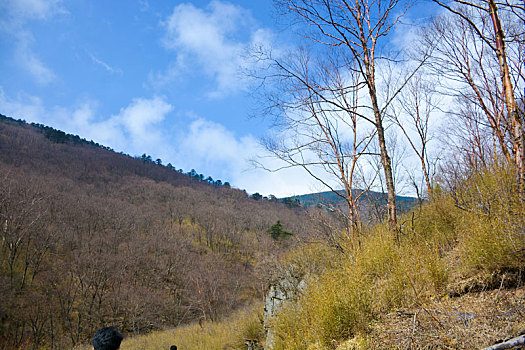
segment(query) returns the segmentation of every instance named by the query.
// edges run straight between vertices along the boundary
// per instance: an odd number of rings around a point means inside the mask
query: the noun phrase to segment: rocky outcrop
[[[246,350],[264,350],[262,349],[264,348],[259,345],[257,340],[245,340]]]
[[[305,279],[303,274],[294,274],[293,269],[289,269],[279,278],[274,282],[270,284],[267,291],[264,312],[264,323],[266,335],[265,349],[271,350],[274,342],[274,334],[271,327],[271,320],[282,307],[287,303],[295,301],[306,284]]]

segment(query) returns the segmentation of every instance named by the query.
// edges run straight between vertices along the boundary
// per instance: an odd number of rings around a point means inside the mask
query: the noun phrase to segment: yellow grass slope
[[[525,269],[525,205],[517,199],[512,172],[495,165],[493,169],[471,175],[458,183],[454,190],[446,193],[437,188],[433,199],[400,220],[401,229],[396,235],[380,225],[364,230],[360,237],[350,240],[339,251],[339,264],[333,264],[317,275],[310,276],[307,288],[297,303],[289,304],[273,322],[277,340],[273,350],[370,349],[468,349],[481,348],[525,330],[525,303],[522,298]]]
[[[245,340],[250,339],[261,341],[263,336],[262,315],[262,304],[257,304],[253,308],[249,308],[238,311],[231,316],[218,322],[207,322],[181,326],[173,329],[153,332],[145,335],[141,335],[125,338],[121,345],[121,349],[126,350],[169,350],[171,345],[177,345],[178,349],[183,350],[227,350],[246,349]],[[90,350],[91,346],[83,346],[75,350]]]

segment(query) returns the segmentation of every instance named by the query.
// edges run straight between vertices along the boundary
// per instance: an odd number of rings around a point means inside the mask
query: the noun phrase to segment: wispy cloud
[[[101,115],[98,111],[98,102],[91,100],[82,101],[73,106],[66,107],[60,106],[46,107],[40,98],[28,95],[21,95],[13,97],[9,96],[0,87],[0,105],[2,109],[0,113],[17,118],[25,119],[30,122],[36,122],[60,128],[68,133],[77,134],[86,139],[90,139],[120,151],[124,151],[135,154],[146,152],[165,156],[169,154],[165,150],[170,148],[169,143],[170,137],[165,133],[161,124],[174,108],[162,97],[157,96],[150,98],[135,98],[116,114],[108,116]]]
[[[209,93],[209,97],[216,98],[247,89],[248,84],[240,74],[240,69],[245,63],[242,57],[246,48],[271,37],[269,30],[261,28],[256,28],[256,23],[250,11],[227,2],[213,0],[204,8],[198,8],[188,2],[175,6],[173,13],[162,22],[165,32],[162,42],[165,48],[176,53],[176,64],[172,64],[164,76],[176,76],[174,72],[178,66],[180,71],[189,67],[191,71],[200,71],[215,81],[216,88]]]
[[[22,119],[30,121],[39,121],[39,116],[45,115],[45,109],[40,98],[34,96],[24,95],[19,95],[14,98],[6,95],[4,90],[0,85],[0,104],[1,108],[0,113],[16,119]]]
[[[67,13],[67,10],[62,6],[63,0],[6,0],[1,2],[0,3],[0,9],[4,10],[6,15],[9,17],[9,21],[18,24],[31,20],[37,19],[42,20],[48,19],[54,15]]]
[[[33,77],[37,84],[46,86],[57,79],[56,75],[32,50],[31,46],[33,39],[32,34],[27,31],[21,31],[16,34],[17,41],[14,53],[18,65]]]
[[[257,139],[250,135],[237,136],[222,125],[202,118],[196,118],[190,123],[188,128],[177,141],[178,159],[185,160],[182,166],[198,169],[214,169],[213,174],[229,181],[236,186],[246,190],[251,193],[258,192],[266,195],[273,194],[279,197],[289,196],[293,194],[301,194],[317,190],[310,176],[298,168],[281,170],[277,173],[264,170],[253,166],[250,161],[258,155],[262,155],[266,152],[260,145]],[[269,168],[278,168],[284,165],[274,158],[269,158],[265,162]]]
[[[27,27],[28,21],[43,20],[48,20],[54,16],[60,14],[66,14],[67,10],[62,5],[63,0],[7,0],[5,1],[0,1],[0,30],[13,38],[15,42],[13,54],[16,62],[18,62],[19,66],[34,78],[36,83],[43,85],[47,85],[56,80],[56,74],[38,56],[32,49],[33,36],[31,32]]]
[[[107,71],[109,72],[109,73],[122,75],[123,73],[121,69],[119,68],[115,68],[111,66],[105,62],[96,57],[92,54],[90,54],[90,59],[91,57],[92,62],[102,67]]]
[[[139,5],[140,7],[140,11],[145,12],[143,11],[148,11],[150,9],[150,5],[148,1],[149,0],[138,0]]]
[[[164,98],[160,97],[155,97],[150,99],[144,98],[139,98],[133,99],[131,103],[126,107],[120,110],[119,114],[110,118],[121,125],[125,131],[131,138],[135,149],[150,148],[163,143],[163,133],[160,124],[173,109],[173,106],[166,102]]]

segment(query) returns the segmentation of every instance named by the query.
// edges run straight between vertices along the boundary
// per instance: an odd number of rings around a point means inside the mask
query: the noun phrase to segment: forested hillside
[[[243,191],[182,173],[144,158],[133,158],[41,125],[31,125],[2,116],[0,123],[0,218],[2,237],[0,275],[0,348],[47,348],[66,349],[88,340],[96,329],[108,324],[114,324],[127,334],[136,334],[164,327],[171,327],[192,321],[213,320],[261,297],[266,286],[267,270],[284,251],[315,234],[315,226],[304,209],[291,209],[276,200],[253,199]],[[273,237],[268,231],[278,220],[290,235]]]
[[[525,346],[525,8],[524,0],[436,0],[421,1],[271,0],[280,26],[263,27],[249,14],[261,12],[264,1],[231,1],[189,1],[161,9],[145,2],[122,16],[136,28],[161,29],[154,38],[127,34],[109,41],[106,59],[121,55],[122,71],[91,55],[91,61],[107,74],[103,80],[94,74],[62,80],[69,72],[54,76],[30,49],[31,32],[25,31],[21,13],[30,21],[27,6],[11,7],[11,31],[4,37],[25,37],[13,43],[13,58],[47,76],[48,84],[27,91],[19,75],[11,77],[0,88],[1,112],[81,131],[127,152],[148,143],[152,153],[162,148],[180,151],[159,153],[188,165],[197,157],[239,180],[241,158],[251,158],[254,167],[281,174],[285,178],[252,176],[247,184],[280,189],[301,183],[297,191],[306,192],[304,175],[323,191],[315,196],[327,207],[312,201],[313,195],[278,198],[247,193],[213,177],[177,168],[145,154],[133,157],[53,128],[0,116],[0,349],[88,349],[88,339],[102,326],[115,325],[126,337],[122,349],[166,350],[174,341],[183,350],[232,350],[264,348],[268,350],[475,349],[511,348],[507,340]],[[241,92],[248,92],[255,102],[250,107],[260,122],[241,128],[239,118],[247,116]],[[132,22],[150,6],[155,22]],[[99,14],[105,22],[115,12],[106,8],[83,21],[90,24]],[[67,64],[55,57],[52,68],[76,68],[77,56]],[[156,41],[167,51],[158,55],[144,45]],[[81,19],[85,8],[70,12],[67,7],[54,9],[56,13],[73,13]],[[50,51],[55,38],[49,35],[39,45]],[[96,47],[98,40],[75,43],[71,47]],[[130,52],[112,43],[139,43]],[[165,53],[171,56],[155,68],[150,64]],[[112,129],[103,139],[97,130],[102,127]],[[143,64],[141,77],[129,74]],[[134,52],[148,52],[134,63]]]

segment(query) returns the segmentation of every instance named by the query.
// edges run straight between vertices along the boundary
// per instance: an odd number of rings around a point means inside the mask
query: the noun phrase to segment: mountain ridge
[[[311,207],[320,204],[328,206],[338,206],[346,201],[333,191],[322,191],[318,192],[279,198],[284,200],[286,198],[296,199],[300,201],[300,203],[307,207]],[[396,195],[396,203],[399,203],[403,206],[411,207],[417,202],[417,198],[410,196],[406,196]],[[387,194],[385,193],[374,191],[367,191],[363,196],[369,199],[372,198],[386,204],[386,198]],[[360,195],[364,191],[359,189],[353,190],[354,195]],[[345,195],[345,190],[337,190],[336,192],[343,196]]]

